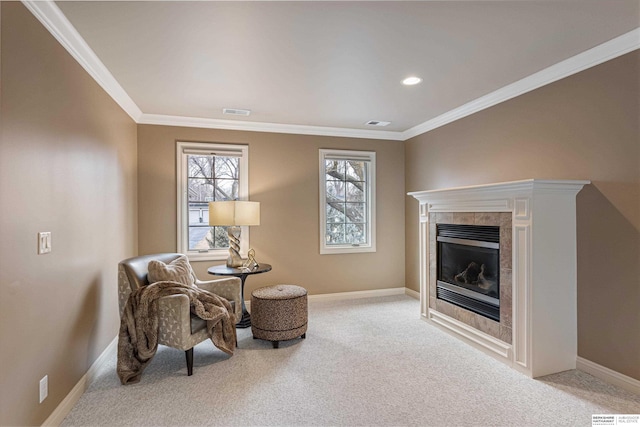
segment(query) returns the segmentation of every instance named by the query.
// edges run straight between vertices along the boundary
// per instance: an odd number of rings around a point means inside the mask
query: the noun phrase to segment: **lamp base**
[[[228,226],[227,229],[229,241],[229,256],[227,259],[226,266],[229,268],[237,268],[242,267],[244,261],[239,254],[241,229],[240,226]]]
[[[228,258],[227,257],[226,266],[229,268],[239,268],[243,266],[244,262],[244,261],[236,251],[233,255],[230,250],[230,254]]]

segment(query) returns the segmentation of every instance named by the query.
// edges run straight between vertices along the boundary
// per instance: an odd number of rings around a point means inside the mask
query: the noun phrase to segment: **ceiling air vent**
[[[243,109],[223,108],[223,114],[234,115],[245,116],[249,116],[251,112],[250,110]]]
[[[367,122],[366,121],[366,125],[382,127],[389,125],[392,122],[385,121],[371,120]]]

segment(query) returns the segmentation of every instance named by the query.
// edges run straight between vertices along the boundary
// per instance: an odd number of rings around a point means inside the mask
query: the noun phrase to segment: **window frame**
[[[341,150],[337,149],[319,149],[319,226],[320,254],[372,253],[370,252],[376,252],[376,202],[375,198],[376,192],[376,153],[371,151]],[[365,212],[367,228],[368,243],[357,245],[350,244],[334,245],[327,245],[326,240],[326,175],[325,162],[328,159],[368,161],[368,165],[366,179],[366,212]]]
[[[205,252],[200,250],[189,250],[188,238],[189,234],[188,195],[188,154],[222,154],[226,153],[236,155],[239,159],[238,194],[238,200],[248,200],[249,194],[249,175],[248,171],[249,161],[249,145],[202,142],[196,142],[176,141],[176,148],[177,214],[176,222],[177,226],[177,252],[187,255],[189,261],[214,261],[227,260],[229,253],[228,248],[210,249]],[[249,247],[249,226],[241,226],[240,255],[245,257]]]

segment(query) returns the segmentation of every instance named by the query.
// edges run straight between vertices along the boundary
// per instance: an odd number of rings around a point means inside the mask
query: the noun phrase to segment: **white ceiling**
[[[80,36],[71,36],[86,43],[116,81],[112,84],[139,109],[137,122],[200,123],[208,127],[232,126],[256,130],[296,129],[302,133],[323,133],[321,128],[342,128],[345,135],[368,136],[379,133],[382,138],[403,139],[467,106],[477,104],[510,85],[520,85],[513,96],[593,65],[594,59],[583,54],[583,64],[577,66],[567,59],[596,48],[602,61],[640,46],[640,0],[595,1],[452,1],[258,2],[72,1],[55,3]],[[251,109],[250,117],[222,115],[222,108]],[[405,87],[400,81],[411,74],[425,79],[419,86]],[[387,128],[374,128],[364,124],[369,120],[391,121]],[[542,76],[550,66],[556,76],[540,82],[529,76]],[[607,50],[596,47],[607,42]]]

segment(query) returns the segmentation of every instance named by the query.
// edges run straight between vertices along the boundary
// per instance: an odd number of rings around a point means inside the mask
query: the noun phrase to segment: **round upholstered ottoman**
[[[304,339],[306,335],[308,315],[307,296],[307,290],[299,286],[282,284],[264,287],[254,290],[251,297],[251,323],[253,338],[268,340],[272,342],[274,348],[278,348],[279,341],[288,340],[300,337]]]

